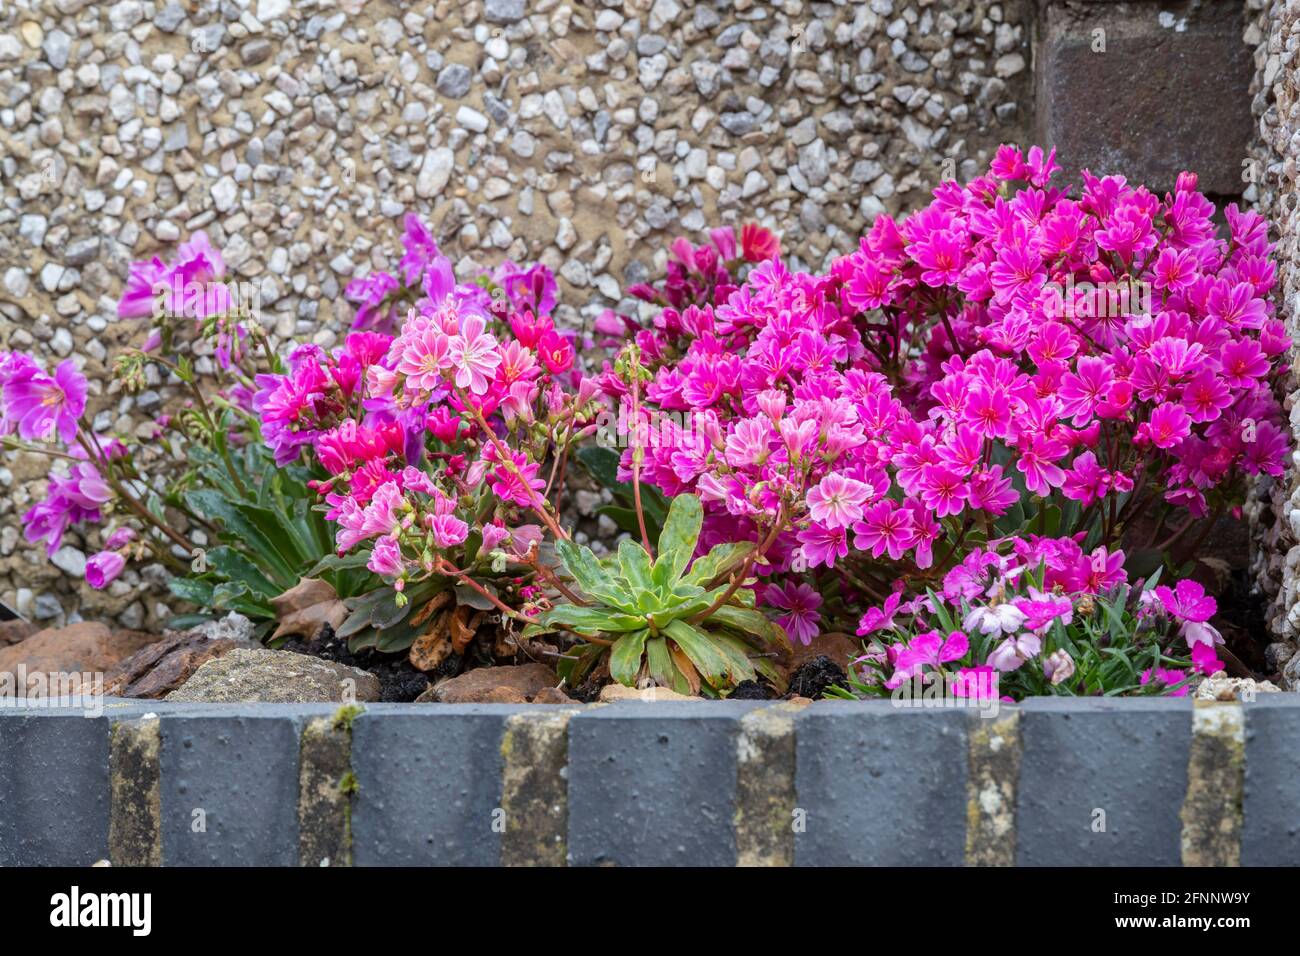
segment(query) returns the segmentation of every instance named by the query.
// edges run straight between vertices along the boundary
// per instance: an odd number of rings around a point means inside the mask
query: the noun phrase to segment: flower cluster
[[[1084,176],[1078,200],[1051,185],[1053,156],[1002,147],[988,174],[965,185],[943,183],[929,206],[900,221],[880,216],[855,250],[821,275],[793,273],[777,260],[764,261],[738,286],[680,279],[652,328],[640,330],[623,374],[602,377],[606,392],[635,407],[637,439],[623,456],[621,477],[641,477],[669,494],[696,493],[706,505],[704,542],[753,540],[767,575],[813,575],[832,610],[776,581],[765,591],[771,607],[801,615],[795,633],[811,638],[827,610],[847,613],[857,600],[883,600],[898,574],[934,581],[993,538],[1015,532],[1090,536],[1093,546],[1168,551],[1192,529],[1239,507],[1247,475],[1281,474],[1289,448],[1276,391],[1290,341],[1267,298],[1276,278],[1264,219],[1229,206],[1226,239],[1217,237],[1211,204],[1186,172],[1163,199],[1118,177]]]
[[[66,530],[75,525],[95,525],[104,520],[106,508],[116,495],[98,466],[121,457],[125,450],[118,440],[90,432],[82,420],[88,389],[87,382],[70,359],[48,374],[33,357],[24,353],[0,353],[0,436],[46,445],[60,441],[68,450],[59,453],[63,461],[48,477],[46,496],[23,514],[24,535],[31,544],[43,543],[50,557],[61,547]],[[92,587],[103,588],[119,575],[126,561],[119,552],[136,537],[132,529],[122,525],[106,535],[105,549],[88,559],[86,577]]]
[[[997,541],[993,547],[976,549],[944,576],[940,587],[905,598],[900,586],[879,606],[869,608],[859,621],[858,634],[868,641],[867,653],[858,660],[854,685],[863,694],[885,694],[907,684],[942,679],[956,696],[999,696],[1012,701],[1036,694],[1164,693],[1185,696],[1190,678],[1223,669],[1215,648],[1224,640],[1208,622],[1217,605],[1193,579],[1180,580],[1173,589],[1150,581],[1130,583],[1122,567],[1124,555],[1099,546],[1089,555],[1074,538],[1042,538],[1030,535]]]
[[[291,354],[285,373],[259,376],[253,406],[261,421],[262,436],[282,465],[300,460],[302,454],[324,474],[311,485],[324,497],[339,553],[367,553],[367,567],[403,593],[409,584],[452,575],[484,591],[480,580],[509,563],[534,562],[543,524],[558,532],[555,516],[569,447],[591,432],[601,404],[596,384],[576,370],[573,339],[556,328],[549,313],[556,301],[554,279],[545,267],[506,265],[470,284],[456,284],[448,261],[417,217],[407,216],[398,274],[378,273],[352,283],[347,294],[359,302],[357,325],[373,330],[353,332],[335,353],[304,345]],[[406,306],[401,323],[394,326],[398,306]]]

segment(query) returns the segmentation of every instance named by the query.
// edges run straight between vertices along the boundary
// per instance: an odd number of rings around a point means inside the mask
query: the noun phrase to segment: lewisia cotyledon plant
[[[1186,172],[1164,198],[1116,177],[1085,174],[1076,199],[1052,184],[1054,156],[1002,147],[985,177],[937,187],[932,204],[902,220],[880,216],[855,250],[822,274],[793,273],[774,257],[754,267],[744,282],[696,282],[697,299],[658,294],[671,305],[635,338],[635,356],[601,378],[607,392],[625,404],[636,402],[637,437],[624,453],[620,478],[634,472],[669,495],[696,493],[706,508],[702,548],[720,541],[753,541],[757,568],[770,582],[762,598],[792,633],[808,640],[827,624],[850,628],[864,605],[886,601],[896,579],[935,584],[971,554],[1020,533],[1074,538],[1085,554],[1145,560],[1198,540],[1220,514],[1238,512],[1249,475],[1281,473],[1290,447],[1276,395],[1290,341],[1267,298],[1276,278],[1265,220],[1228,206],[1224,236],[1215,229],[1213,207]]]

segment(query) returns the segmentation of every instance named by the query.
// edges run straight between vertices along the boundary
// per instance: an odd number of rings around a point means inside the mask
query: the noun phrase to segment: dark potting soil
[[[325,625],[314,640],[306,641],[297,637],[288,639],[280,649],[319,658],[370,672],[379,679],[381,687],[381,702],[412,702],[430,686],[431,679],[442,674],[425,674],[411,665],[406,654],[384,654],[371,650],[364,650],[359,654],[354,654],[349,650],[347,640],[336,635],[332,627]],[[455,667],[459,667],[459,658],[452,657],[446,663],[454,662]]]
[[[1217,596],[1218,613],[1212,622],[1225,638],[1224,647],[1257,679],[1276,676],[1266,658],[1265,652],[1272,639],[1266,627],[1264,598],[1251,583],[1246,569],[1233,569],[1227,588]],[[1234,674],[1233,661],[1225,659],[1229,673],[1235,676],[1247,676],[1243,674]]]
[[[848,688],[847,675],[844,669],[827,656],[823,655],[809,660],[797,669],[791,677],[786,697],[804,697],[818,700],[829,686],[835,685]]]
[[[779,696],[771,685],[759,680],[748,680],[738,683],[728,699],[735,700],[768,700],[777,699]]]

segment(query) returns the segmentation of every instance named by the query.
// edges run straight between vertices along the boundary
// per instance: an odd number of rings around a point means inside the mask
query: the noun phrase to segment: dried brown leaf
[[[336,630],[348,616],[349,612],[331,585],[322,579],[314,578],[304,578],[296,586],[269,600],[276,612],[279,623],[271,639],[289,635],[302,635],[311,640],[326,623]]]

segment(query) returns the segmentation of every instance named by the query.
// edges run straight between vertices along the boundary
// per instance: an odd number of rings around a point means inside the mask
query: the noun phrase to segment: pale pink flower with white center
[[[1039,654],[1042,648],[1041,638],[1031,632],[1023,632],[1015,637],[1008,637],[988,655],[986,663],[1002,672],[1009,672],[1018,669],[1026,660]]]
[[[465,318],[461,332],[450,339],[448,354],[450,366],[455,369],[455,384],[460,388],[467,388],[478,396],[486,392],[497,367],[501,361],[495,338],[485,331],[485,322],[480,316],[472,315]]]
[[[1026,619],[1026,615],[1020,609],[1009,603],[1004,603],[993,606],[979,606],[972,608],[963,621],[963,626],[968,631],[977,628],[982,633],[989,635],[1011,634],[1019,630]]]
[[[864,483],[836,472],[831,472],[806,494],[810,515],[816,521],[834,529],[847,527],[862,517],[864,505],[871,496],[871,488]]]
[[[443,371],[451,366],[450,352],[452,340],[439,330],[430,327],[411,335],[407,340],[396,367],[396,372],[407,377],[407,388],[414,391],[431,392],[442,383]]]
[[[1044,675],[1053,686],[1058,685],[1069,679],[1075,673],[1075,662],[1069,653],[1063,649],[1059,649],[1043,659],[1043,667]]]

